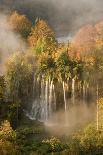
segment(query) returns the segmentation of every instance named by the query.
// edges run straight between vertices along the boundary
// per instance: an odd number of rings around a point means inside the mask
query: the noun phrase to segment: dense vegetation
[[[103,153],[103,116],[103,99],[102,93],[103,89],[102,85],[103,71],[103,28],[103,24],[101,23],[94,26],[88,26],[80,30],[74,38],[74,40],[70,43],[59,43],[55,37],[55,34],[46,22],[40,19],[36,19],[35,25],[32,25],[25,15],[21,15],[15,12],[7,18],[10,25],[10,29],[20,34],[22,39],[26,41],[28,47],[26,51],[22,52],[16,52],[7,60],[6,67],[6,72],[0,76],[0,154],[3,155],[26,155],[43,154],[45,155],[54,152],[62,152],[62,154],[101,154]],[[61,136],[56,138],[51,136],[48,132],[46,132],[44,124],[36,121],[31,121],[25,116],[24,109],[30,108],[30,103],[32,103],[35,96],[41,97],[37,95],[40,90],[40,85],[42,80],[54,83],[57,107],[56,108],[58,109],[60,101],[65,102],[65,97],[67,93],[69,94],[68,98],[71,98],[72,93],[71,91],[71,84],[73,80],[75,81],[76,89],[79,98],[82,98],[84,87],[89,92],[86,97],[86,101],[89,103],[91,101],[97,103],[97,115],[97,119],[89,125],[84,129],[79,130],[67,137],[63,137]],[[63,83],[64,95],[59,89]],[[34,84],[34,78],[37,83],[38,89],[35,89]],[[93,95],[91,95],[91,90],[93,90]],[[67,84],[70,88],[67,90]],[[98,94],[96,99],[96,90]],[[65,104],[65,111],[66,109],[66,102]],[[74,104],[74,100],[72,103]]]

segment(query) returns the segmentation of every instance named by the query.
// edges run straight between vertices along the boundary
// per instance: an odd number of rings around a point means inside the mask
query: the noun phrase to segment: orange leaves
[[[54,48],[55,44],[56,40],[55,42],[55,37],[54,33],[47,23],[43,20],[41,20],[39,19],[36,23],[34,27],[31,32],[30,36],[28,38],[29,46],[36,49],[38,51],[39,49],[39,53],[46,50],[51,50],[49,49]]]
[[[95,25],[95,27],[99,35],[103,34],[103,21],[100,22]]]
[[[79,54],[83,56],[87,56],[86,55],[90,54],[90,52],[95,52],[93,51],[99,50],[103,48],[103,23],[101,20],[101,22],[95,25],[87,25],[81,28],[76,34],[72,42],[73,45],[76,50],[77,55]]]
[[[9,23],[11,27],[15,32],[20,33],[23,38],[27,38],[31,30],[32,23],[31,25],[31,23],[25,15],[20,15],[19,13],[15,12],[13,12],[11,16],[9,18]]]
[[[90,25],[88,25],[84,27],[79,30],[79,31],[74,38],[73,42],[74,46],[78,47],[77,48],[80,52],[83,51],[89,51],[95,48],[96,42],[98,35],[96,30],[94,26]]]

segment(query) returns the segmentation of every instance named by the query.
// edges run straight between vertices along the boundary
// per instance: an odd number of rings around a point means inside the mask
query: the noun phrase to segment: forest
[[[2,16],[4,24],[0,23],[0,33],[3,28],[7,35],[4,39],[0,35],[0,155],[59,155],[57,154],[66,155],[103,155],[103,21],[97,22],[99,23],[85,25],[79,29],[71,39],[65,42],[59,41],[55,34],[55,32],[51,27],[46,20],[39,18],[32,22],[28,19],[26,15],[15,11],[7,16]],[[11,49],[11,40],[14,47]],[[12,34],[13,38],[8,36]],[[5,40],[8,37],[9,42]],[[19,45],[16,43],[19,39]]]

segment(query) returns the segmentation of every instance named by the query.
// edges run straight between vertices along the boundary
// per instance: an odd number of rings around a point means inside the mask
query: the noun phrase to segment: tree
[[[3,103],[5,96],[5,83],[4,76],[0,76],[0,103],[2,101]]]
[[[73,40],[74,47],[78,48],[77,49],[77,51],[79,51],[82,55],[86,55],[89,51],[90,52],[95,49],[96,45],[96,40],[97,42],[98,35],[97,31],[95,27],[91,25],[87,25],[83,27],[78,31]]]
[[[56,63],[58,75],[60,80],[63,81],[61,80],[65,81],[69,80],[71,77],[71,61],[67,52],[65,51],[63,52],[62,52],[59,54],[57,60],[56,58]]]
[[[10,106],[10,110],[9,117],[11,118],[9,118],[14,126],[14,128],[17,124],[18,126],[18,122],[21,117],[23,109],[27,106],[28,103],[32,101],[33,94],[33,90],[34,74],[34,70],[33,61],[35,62],[33,55],[31,56],[30,54],[18,53],[19,54],[15,54],[8,60],[7,65],[5,79],[6,79],[6,83],[7,97],[8,101],[12,103]]]
[[[15,141],[16,139],[16,135],[15,131],[13,131],[12,127],[11,127],[9,122],[7,121],[5,121],[1,124],[0,129],[0,154],[5,155],[15,155],[16,153],[16,145]]]
[[[5,103],[5,95],[6,89],[5,91],[6,85],[5,81],[4,76],[0,76],[0,123],[7,115],[6,116],[7,112],[7,105]]]
[[[97,126],[98,130],[101,130],[102,132],[103,128],[103,98],[100,98],[101,99],[98,99],[97,103],[98,104],[97,107],[98,105],[97,110],[98,117],[97,115],[98,119],[97,117],[98,125],[97,123],[98,127]]]
[[[9,18],[9,23],[11,27],[14,31],[18,33],[25,39],[27,38],[31,31],[32,24],[31,23],[25,15],[22,15],[16,12],[16,11],[14,12],[13,12]]]
[[[23,101],[27,100],[28,96],[30,95],[32,90],[31,89],[33,88],[31,88],[33,81],[33,76],[34,74],[32,60],[30,63],[30,60],[26,58],[25,54],[21,53],[17,53],[19,54],[14,54],[8,61],[6,67],[7,67],[6,78],[7,86],[7,90],[9,94],[11,99],[15,102],[16,101]]]
[[[97,153],[95,152],[99,153],[97,152],[102,151],[103,147],[103,134],[101,130],[101,132],[96,130],[95,125],[93,124],[88,125],[86,128],[85,128],[83,133],[80,139],[80,145],[81,145],[83,150],[87,152],[92,152],[93,150],[93,153]]]
[[[57,68],[58,75],[59,75],[61,80],[67,81],[72,78],[80,79],[81,76],[82,78],[83,69],[83,65],[84,65],[82,60],[78,60],[75,56],[75,58],[73,57],[72,59],[71,54],[70,56],[67,50],[67,49],[63,48],[62,50],[58,50],[57,56],[56,57],[56,61],[55,59]]]
[[[70,146],[70,151],[75,152],[77,153],[78,151],[78,154],[102,154],[103,148],[103,132],[101,131],[97,131],[95,127],[95,123],[91,124],[88,124],[83,130],[83,131],[81,130],[78,132],[72,135],[72,139],[70,141],[69,148]]]
[[[54,50],[56,46],[57,42],[56,42],[54,33],[47,23],[43,20],[39,20],[41,19],[37,20],[35,25],[34,28],[33,27],[30,35],[28,38],[28,41],[31,48],[33,48],[36,52],[36,54],[40,54],[42,52],[46,52],[50,51],[49,52]]]
[[[100,22],[95,25],[96,30],[98,34],[98,37],[96,41],[96,45],[98,49],[103,49],[103,21]]]
[[[46,54],[42,54],[42,55],[39,59],[38,67],[37,74],[39,77],[42,77],[43,75],[44,79],[49,79],[50,77],[51,80],[55,80],[53,79],[57,76],[55,76],[56,72],[55,73],[56,66],[54,57],[52,55],[48,55],[46,52]]]

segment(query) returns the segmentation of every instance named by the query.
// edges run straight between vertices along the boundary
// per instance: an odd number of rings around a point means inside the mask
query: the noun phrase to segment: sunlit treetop
[[[31,48],[35,49],[37,53],[45,52],[46,50],[46,52],[49,51],[54,50],[55,48],[56,43],[57,43],[55,39],[55,35],[51,28],[50,27],[44,20],[38,19],[37,20],[35,24],[34,29],[33,27],[30,35],[28,38],[28,41]]]
[[[97,29],[98,34],[101,34],[99,35],[103,34],[103,21],[100,22],[95,25],[96,31]]]
[[[72,58],[70,59],[74,59],[81,60],[81,53],[79,49],[77,48],[76,47],[74,44],[70,43],[68,47],[67,46],[68,55]]]
[[[14,139],[16,135],[15,134],[11,126],[10,127],[10,123],[6,120],[3,122],[2,123],[0,127],[0,139],[4,140],[2,139],[8,140],[12,139],[13,141],[13,137]]]
[[[31,31],[32,24],[31,23],[25,15],[22,15],[15,11],[16,12],[13,12],[10,16],[8,20],[9,20],[9,23],[11,27],[15,32],[19,33],[22,37],[26,39]]]
[[[98,49],[102,49],[103,47],[103,21],[100,22],[95,25],[95,29],[96,28],[98,35],[98,37],[96,42],[97,46]]]
[[[86,25],[88,26],[85,26],[78,31],[73,40],[74,45],[81,51],[90,51],[95,48],[97,37],[98,39],[98,34],[96,28],[95,27],[91,25]]]

